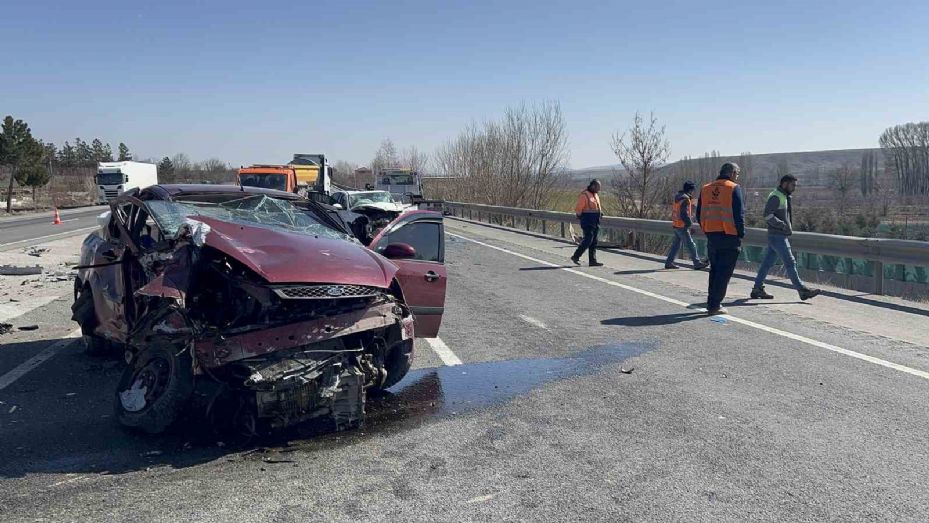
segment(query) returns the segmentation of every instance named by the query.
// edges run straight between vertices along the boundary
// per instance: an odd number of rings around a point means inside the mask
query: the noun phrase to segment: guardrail
[[[791,237],[791,243],[795,251],[833,256],[863,259],[873,263],[873,294],[884,294],[884,264],[929,265],[929,242],[876,238],[865,238],[795,231]],[[499,216],[502,224],[505,217],[510,218],[515,229],[517,218],[521,218],[529,229],[530,220],[541,221],[543,234],[548,234],[548,222],[560,223],[560,237],[566,237],[565,224],[577,223],[576,215],[570,213],[453,202],[445,202],[445,209],[454,215],[480,221],[482,217]],[[669,221],[603,216],[600,227],[607,229],[620,229],[637,233],[670,236],[673,232]],[[746,234],[743,240],[744,245],[763,247],[767,246],[767,230],[758,228],[746,228]],[[704,236],[700,228],[695,225],[692,229],[695,237]]]

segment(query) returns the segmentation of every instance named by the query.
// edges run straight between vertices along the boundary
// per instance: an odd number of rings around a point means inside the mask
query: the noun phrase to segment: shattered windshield
[[[264,195],[224,195],[218,202],[215,195],[201,198],[194,196],[185,201],[151,201],[145,202],[151,215],[166,236],[175,236],[182,225],[186,223],[187,219],[202,216],[226,222],[327,238],[352,240],[351,236],[345,234],[323,223],[307,209],[300,208],[290,201],[274,198]]]
[[[351,206],[355,206],[364,204],[379,203],[394,203],[394,202],[389,192],[383,191],[376,191],[372,192],[365,192],[353,194],[350,195]]]

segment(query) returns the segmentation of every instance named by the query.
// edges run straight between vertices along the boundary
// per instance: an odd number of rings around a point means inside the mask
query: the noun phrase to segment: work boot
[[[592,267],[600,267],[604,265],[604,264],[595,260],[589,262],[589,266]]]
[[[694,264],[693,269],[698,271],[706,269],[709,265],[708,261],[704,260],[698,260],[694,262]]]
[[[718,307],[708,309],[707,312],[708,315],[715,315],[728,314],[728,310],[724,307],[720,306],[716,306]]]
[[[811,299],[823,292],[819,289],[811,289],[804,287],[798,291],[801,300],[804,301]]]
[[[766,292],[764,286],[753,288],[750,295],[751,299],[774,299],[774,296]]]
[[[674,263],[666,263],[664,267],[666,269],[679,269],[680,267]]]
[[[576,265],[580,266],[580,262],[579,258],[573,256],[569,259]]]

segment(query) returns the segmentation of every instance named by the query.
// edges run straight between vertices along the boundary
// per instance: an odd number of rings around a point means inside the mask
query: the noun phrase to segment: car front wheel
[[[115,397],[115,413],[121,424],[153,434],[162,432],[174,422],[187,404],[193,391],[194,380],[190,353],[186,349],[177,354],[176,348],[169,346],[150,346],[138,352],[125,370],[118,384]]]

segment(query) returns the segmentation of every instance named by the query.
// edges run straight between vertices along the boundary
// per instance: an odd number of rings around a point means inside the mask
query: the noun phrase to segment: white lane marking
[[[0,244],[0,248],[8,246],[40,240],[54,237],[58,236],[69,235],[73,235],[82,232],[88,232],[98,228],[98,226],[88,227],[64,232],[51,234],[7,243]]]
[[[65,223],[79,220],[79,218],[71,218],[69,219],[63,219],[62,218],[61,223]]]
[[[0,390],[4,389],[32,370],[36,368],[44,362],[51,358],[60,351],[70,346],[81,333],[81,329],[79,328],[67,334],[65,338],[57,341],[31,358],[0,377]]]
[[[13,302],[0,304],[0,321],[8,321],[19,317],[36,309],[46,305],[62,297],[62,296],[44,296],[30,299],[30,302]]]
[[[523,321],[541,329],[548,330],[548,327],[541,321],[537,319],[524,315],[519,315],[519,318],[523,320]]]
[[[67,484],[89,478],[89,476],[81,475],[68,479],[62,480],[52,484],[51,484],[46,487],[55,487],[60,485]],[[69,476],[73,476],[73,472],[67,475]]]
[[[721,316],[731,321],[766,332],[791,339],[805,344],[824,349],[929,380],[929,372],[919,370],[816,340],[727,314]],[[688,303],[617,282],[604,278],[528,256],[463,236],[447,232],[451,236],[458,238],[543,265],[559,268],[567,272],[653,298],[662,301],[688,308],[692,310],[706,312],[706,308],[692,308]]]
[[[440,338],[436,337],[437,338],[423,338],[426,342],[440,358],[446,366],[462,365],[462,362]]]

